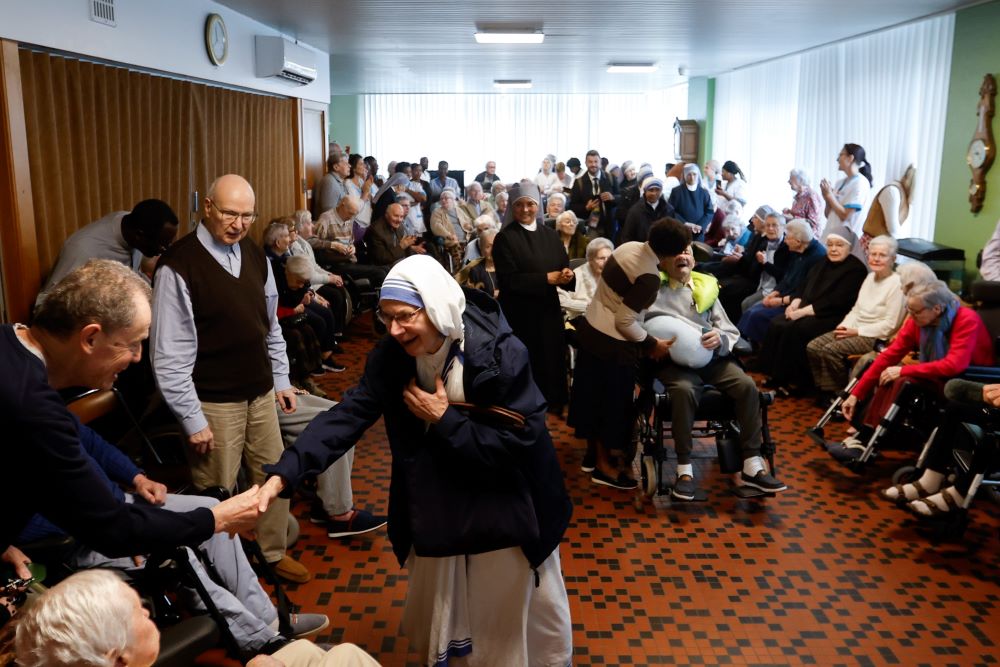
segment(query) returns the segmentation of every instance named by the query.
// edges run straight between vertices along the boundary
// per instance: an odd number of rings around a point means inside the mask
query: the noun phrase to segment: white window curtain
[[[836,156],[845,142],[863,145],[873,171],[872,197],[886,182],[899,179],[911,162],[918,168],[909,217],[898,236],[933,239],[946,111],[955,15],[948,14],[729,73],[717,78],[712,154],[718,160],[734,159],[748,177],[750,192],[749,206],[768,204],[780,210],[790,205],[792,194],[786,183],[790,168],[805,168],[815,188],[823,177],[833,182],[843,176],[836,168]]]
[[[491,160],[497,162],[497,173],[507,182],[535,176],[545,155],[553,153],[560,162],[576,155],[582,162],[588,149],[595,148],[614,165],[630,160],[638,164],[649,162],[657,174],[662,174],[664,163],[673,159],[673,119],[687,117],[687,85],[643,94],[595,95],[565,94],[397,94],[364,96],[364,153],[375,155],[382,165],[391,160],[413,161],[422,156],[429,156],[432,171],[439,160],[447,160],[451,169],[465,169],[467,183]]]

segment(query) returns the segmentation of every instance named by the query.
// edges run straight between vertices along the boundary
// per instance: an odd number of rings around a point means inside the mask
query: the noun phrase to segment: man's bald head
[[[363,206],[362,200],[356,195],[349,194],[342,197],[338,203],[336,209],[338,216],[344,221],[350,221],[359,214]]]
[[[210,186],[204,202],[204,224],[215,240],[226,245],[234,245],[244,238],[256,217],[255,206],[255,194],[249,182],[241,176],[234,174],[229,174],[217,178]]]
[[[392,203],[387,207],[385,215],[386,221],[393,230],[397,229],[403,222],[405,218],[405,209],[398,203]]]

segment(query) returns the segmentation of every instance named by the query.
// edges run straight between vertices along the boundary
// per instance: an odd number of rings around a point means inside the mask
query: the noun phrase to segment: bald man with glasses
[[[262,249],[246,237],[256,217],[254,191],[244,177],[226,174],[212,184],[205,199],[203,217],[196,230],[173,245],[160,259],[154,282],[150,354],[160,392],[188,436],[187,454],[195,486],[233,488],[241,465],[245,464],[251,483],[264,483],[262,465],[277,461],[283,449],[274,401],[286,413],[295,412],[296,398],[290,383],[285,345],[276,316],[278,294],[271,269]],[[306,568],[285,553],[288,504],[285,500],[262,516],[258,525],[258,540],[265,556],[282,578],[301,583],[311,578]]]

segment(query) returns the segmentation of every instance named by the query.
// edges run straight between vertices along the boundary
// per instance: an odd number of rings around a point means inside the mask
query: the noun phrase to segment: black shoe
[[[331,538],[353,536],[373,531],[387,524],[387,518],[383,516],[376,516],[365,510],[355,509],[350,519],[342,520],[327,519],[326,524],[327,535]]]
[[[596,456],[590,452],[586,452],[581,463],[581,471],[585,473],[589,473],[593,472],[596,466]]]
[[[592,471],[591,481],[596,484],[607,486],[617,489],[624,490],[630,490],[635,489],[638,485],[637,481],[627,476],[624,472],[620,472],[617,477],[611,477],[596,469]]]
[[[325,375],[327,371],[325,364],[321,364],[321,366],[311,371],[310,370],[310,375],[314,377],[321,377]]]
[[[685,501],[693,501],[697,493],[697,486],[693,477],[685,475],[678,478],[671,491],[671,496],[677,499]]]
[[[786,490],[787,486],[772,476],[764,470],[760,470],[757,474],[752,477],[741,471],[741,485],[751,487],[765,492],[772,493]]]
[[[332,358],[323,361],[321,367],[324,371],[323,372],[327,371],[337,373],[342,372],[346,370],[346,366],[340,364]]]
[[[827,450],[831,457],[841,463],[848,464],[860,461],[867,446],[854,436],[846,438],[843,442],[832,443]]]

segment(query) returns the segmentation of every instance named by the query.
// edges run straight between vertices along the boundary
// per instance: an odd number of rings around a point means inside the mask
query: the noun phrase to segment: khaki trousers
[[[205,455],[198,455],[192,448],[187,448],[193,483],[200,488],[219,486],[232,490],[235,486],[241,465],[245,465],[250,484],[263,484],[266,478],[261,466],[276,462],[284,450],[278,423],[275,395],[272,390],[248,402],[222,403],[202,402],[202,410],[214,436],[213,449]],[[289,501],[277,497],[259,521],[257,527],[257,539],[267,561],[274,562],[284,557],[286,548]]]

